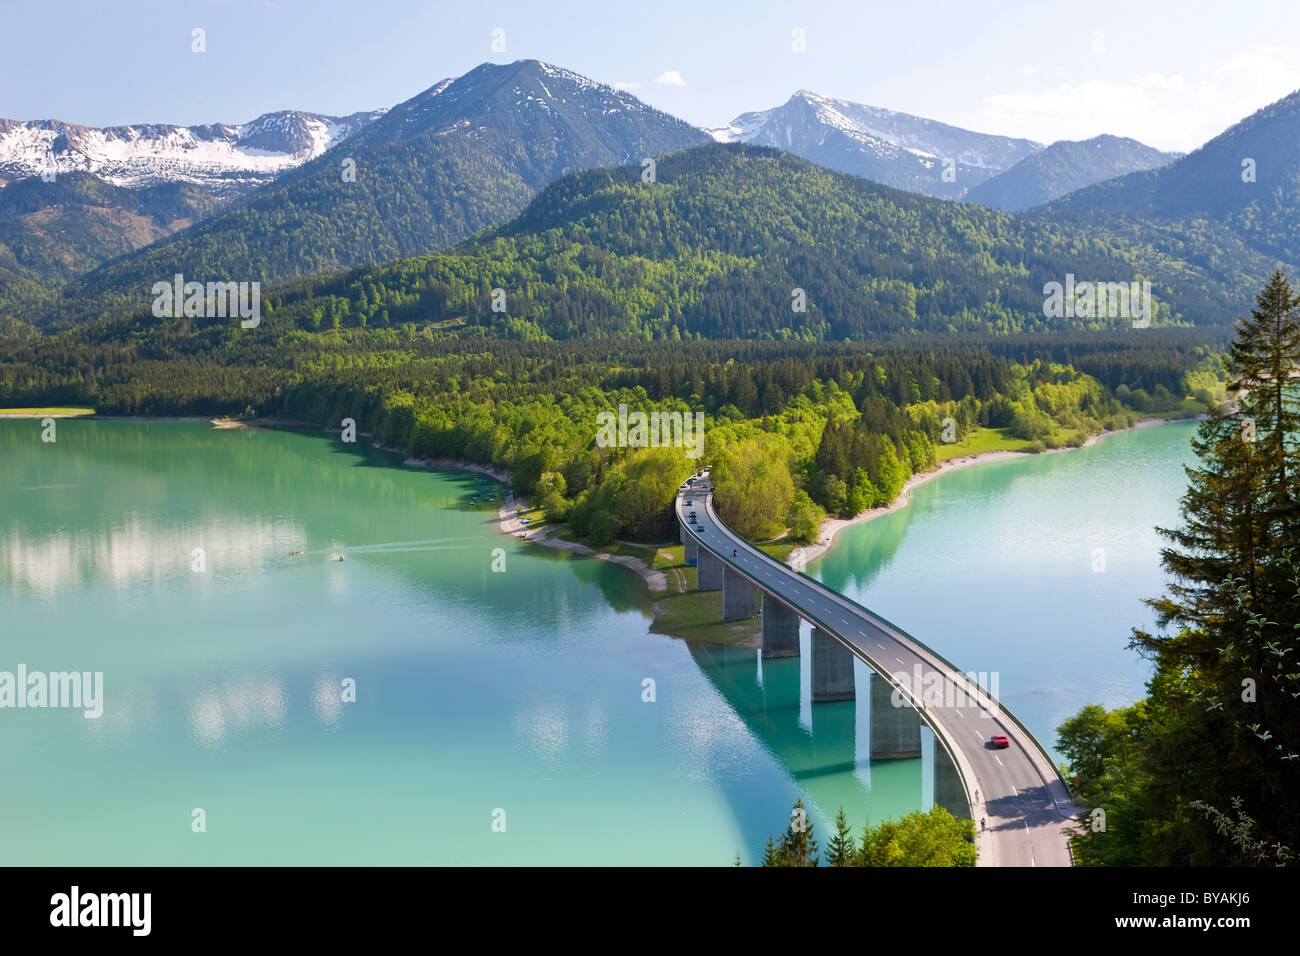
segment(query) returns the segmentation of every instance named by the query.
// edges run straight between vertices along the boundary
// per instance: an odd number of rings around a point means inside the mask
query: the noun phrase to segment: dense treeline
[[[670,492],[682,478],[707,462],[720,479],[717,505],[726,520],[749,536],[812,538],[825,512],[848,514],[892,500],[907,477],[934,464],[940,447],[982,426],[1002,428],[1041,447],[1082,441],[1087,434],[1131,421],[1139,401],[1173,383],[1163,408],[1174,409],[1202,377],[1217,382],[1215,360],[1181,330],[1150,330],[1152,345],[1129,335],[1038,339],[1022,343],[1023,364],[992,354],[981,337],[950,342],[886,341],[871,346],[843,343],[593,341],[578,343],[432,339],[411,327],[304,334],[272,310],[255,331],[200,321],[117,321],[46,336],[9,326],[0,368],[0,400],[8,405],[92,403],[103,414],[226,414],[280,418],[336,427],[348,417],[379,443],[421,456],[464,459],[509,469],[522,494],[536,493],[552,517],[567,519],[578,534],[600,542],[619,535],[660,541],[671,534]],[[598,416],[620,408],[706,416],[705,441],[690,456],[682,449],[602,447],[595,441]],[[1132,377],[1121,383],[1127,403],[1082,371],[1049,360],[1063,349],[1113,371],[1118,353]]]
[[[974,867],[978,855],[974,842],[974,822],[968,819],[958,819],[942,807],[936,806],[927,811],[916,811],[893,821],[886,821],[876,826],[865,825],[860,840],[855,840],[843,808],[838,811],[834,832],[825,845],[825,865],[832,867]],[[790,821],[779,841],[769,837],[761,863],[762,867],[816,867],[822,863],[814,828],[799,797],[793,808]]]

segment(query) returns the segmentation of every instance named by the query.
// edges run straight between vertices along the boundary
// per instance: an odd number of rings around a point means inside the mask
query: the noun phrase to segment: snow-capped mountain
[[[100,316],[108,305],[126,303],[148,291],[158,275],[192,274],[269,283],[347,267],[433,252],[517,215],[539,191],[569,172],[641,163],[642,159],[710,142],[704,132],[625,93],[565,69],[533,59],[506,64],[484,63],[459,77],[444,79],[395,106],[348,139],[345,147],[292,168],[238,203],[228,205],[174,234],[81,276],[70,293],[85,311],[60,310],[59,323]],[[340,160],[352,160],[346,178]]]
[[[240,195],[317,156],[352,135],[386,111],[380,110],[336,117],[298,111],[271,112],[241,125],[214,124],[191,127],[149,124],[96,128],[53,120],[23,122],[0,118],[0,187],[27,177],[84,171],[119,187],[140,188],[179,181],[206,187],[219,199]]]
[[[925,118],[830,98],[801,89],[780,107],[743,114],[727,125],[704,130],[721,142],[740,142],[783,149],[826,167],[862,176],[896,188],[952,199],[960,198],[970,189],[1043,148],[1041,144],[1028,140],[973,132]]]

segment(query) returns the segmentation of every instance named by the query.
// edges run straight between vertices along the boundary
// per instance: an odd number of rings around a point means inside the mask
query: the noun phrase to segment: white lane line
[[[901,658],[897,658],[896,656],[896,660],[901,664],[904,664],[904,662]]]
[[[997,762],[999,766],[1003,766],[998,755],[994,754],[994,758]]]
[[[885,650],[885,646],[879,642],[876,642],[878,647],[883,650],[884,648]]]

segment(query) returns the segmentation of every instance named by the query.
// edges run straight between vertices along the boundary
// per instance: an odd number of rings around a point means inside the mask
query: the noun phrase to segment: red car
[[[1009,739],[1004,735],[994,735],[991,739],[994,749],[1005,749],[1009,747]]]

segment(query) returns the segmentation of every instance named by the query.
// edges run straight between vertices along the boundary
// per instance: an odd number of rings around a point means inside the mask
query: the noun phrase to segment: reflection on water
[[[494,504],[475,505],[478,477],[402,469],[388,456],[313,433],[213,431],[203,423],[63,422],[52,446],[21,422],[0,422],[0,666],[104,671],[104,714],[99,721],[62,711],[0,711],[0,760],[13,784],[0,788],[7,862],[75,865],[116,864],[728,863],[737,852],[754,863],[769,833],[782,830],[797,789],[809,792],[818,826],[842,803],[854,818],[915,809],[917,782],[889,783],[899,769],[856,761],[854,706],[801,704],[799,662],[760,668],[753,654],[734,657],[649,633],[650,605],[638,578],[615,566],[521,544],[493,530]],[[196,838],[189,827],[192,808],[203,807],[215,839]],[[499,806],[508,810],[508,833],[493,833],[489,814]],[[658,683],[654,704],[640,696],[647,676]],[[495,549],[504,549],[506,573],[493,572]],[[193,550],[202,547],[206,565],[196,571]]]
[[[933,800],[932,775],[924,771],[924,759],[868,760],[870,733],[869,681],[874,679],[870,668],[855,660],[856,700],[811,703],[809,663],[812,639],[805,624],[800,657],[762,660],[758,650],[691,642],[691,657],[764,747],[792,775],[817,828],[824,832],[841,806],[856,828],[866,817],[877,821],[928,808]],[[753,836],[765,843],[768,834],[783,827],[784,818],[766,821]],[[923,756],[932,752],[932,735],[925,728],[926,745]]]
[[[832,551],[808,568],[810,574],[896,623],[964,670],[998,674],[1001,700],[1050,750],[1055,746],[1056,727],[1086,704],[1127,705],[1143,695],[1150,666],[1127,647],[1131,628],[1154,628],[1151,610],[1142,602],[1165,589],[1155,526],[1178,527],[1178,503],[1187,481],[1182,467],[1194,461],[1189,442],[1196,425],[1181,423],[1114,434],[1087,449],[986,464],[950,473],[915,489],[909,507],[841,532]]]
[[[197,691],[190,697],[188,707],[192,729],[196,737],[205,745],[214,747],[224,745],[229,737],[282,726],[286,714],[287,706],[284,687],[274,678],[245,677]]]

